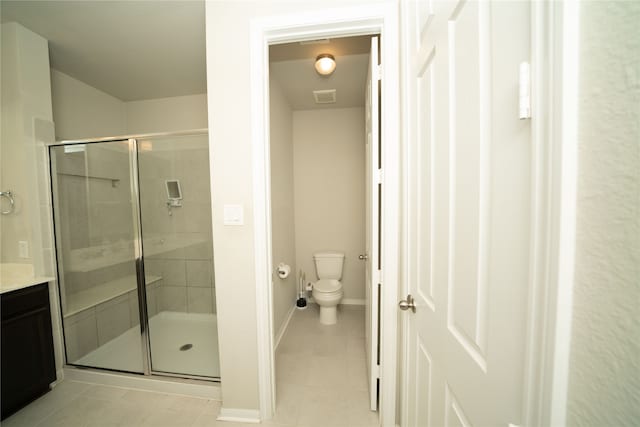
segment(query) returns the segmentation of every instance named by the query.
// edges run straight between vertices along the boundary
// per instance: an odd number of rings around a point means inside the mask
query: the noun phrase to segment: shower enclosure
[[[49,147],[59,283],[67,364],[149,375],[153,374],[219,380],[219,363],[213,264],[208,151],[208,140],[206,130],[185,133],[148,135],[135,137],[63,142]]]

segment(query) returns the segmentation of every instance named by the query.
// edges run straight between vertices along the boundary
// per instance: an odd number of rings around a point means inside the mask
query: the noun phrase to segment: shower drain
[[[193,344],[188,343],[183,345],[178,349],[181,351],[185,351],[190,350],[193,346]]]

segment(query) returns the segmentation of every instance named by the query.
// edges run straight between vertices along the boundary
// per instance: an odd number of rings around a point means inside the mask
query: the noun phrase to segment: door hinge
[[[375,283],[381,286],[382,284],[382,271],[380,270],[376,270],[375,275]]]
[[[380,366],[378,363],[374,368],[374,374],[376,378],[380,378]]]
[[[379,63],[376,67],[376,74],[375,79],[379,81],[381,80],[382,76],[382,65],[380,64]]]
[[[375,175],[375,183],[378,184],[382,184],[383,180],[383,170],[381,169],[377,169]]]

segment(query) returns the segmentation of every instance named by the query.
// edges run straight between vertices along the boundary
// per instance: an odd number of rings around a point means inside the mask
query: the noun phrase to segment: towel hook
[[[15,205],[13,194],[11,190],[7,190],[9,191],[0,191],[0,198],[2,197],[6,197],[9,201],[10,205],[9,209],[5,211],[4,210],[0,211],[1,215],[6,215],[10,214],[14,211]]]

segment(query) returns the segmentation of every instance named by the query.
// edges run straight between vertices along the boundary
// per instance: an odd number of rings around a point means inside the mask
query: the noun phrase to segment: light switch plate
[[[224,225],[244,225],[243,210],[243,205],[230,205],[224,204]]]
[[[18,243],[19,253],[19,257],[22,258],[29,258],[29,245],[28,241],[19,241]]]

